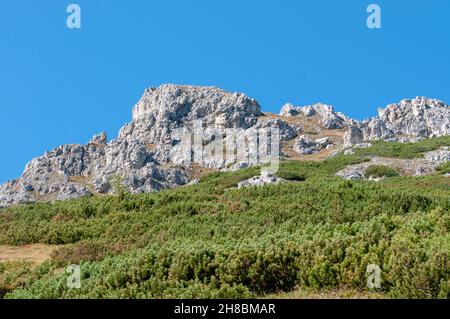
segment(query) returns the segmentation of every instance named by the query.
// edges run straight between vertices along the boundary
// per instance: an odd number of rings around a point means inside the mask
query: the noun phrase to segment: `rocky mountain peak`
[[[167,84],[147,89],[132,110],[132,121],[122,126],[118,138],[108,142],[106,133],[97,134],[85,145],[63,145],[30,161],[21,177],[0,186],[0,206],[44,200],[63,200],[93,194],[105,194],[113,192],[112,181],[118,179],[132,193],[150,192],[186,184],[193,180],[191,168],[185,167],[182,154],[172,152],[180,141],[172,135],[179,127],[191,131],[199,121],[203,127],[236,128],[244,135],[255,130],[273,128],[279,129],[281,153],[294,158],[299,155],[308,156],[317,153],[334,154],[344,147],[367,145],[373,140],[386,140],[407,141],[428,137],[450,135],[450,108],[441,101],[421,97],[392,104],[380,110],[378,116],[363,122],[356,121],[334,110],[331,106],[321,103],[304,106],[284,105],[279,115],[261,112],[259,102],[241,93],[230,93],[216,87],[202,87]],[[207,159],[198,164],[207,168],[224,169],[229,166],[224,161]],[[210,136],[202,141],[207,145],[213,141]],[[233,136],[226,136],[227,144]],[[241,162],[236,167],[246,167]]]
[[[415,141],[425,138],[446,136],[450,134],[450,107],[441,101],[424,97],[417,97],[413,99],[404,99],[398,103],[390,104],[385,108],[378,110],[378,116],[362,122],[357,122],[353,123],[352,128],[346,133],[346,145],[362,143],[369,141],[377,140],[400,141],[400,142]]]
[[[252,99],[241,93],[230,93],[216,87],[208,87],[186,86],[170,84],[166,84],[157,88],[153,87],[145,90],[144,94],[140,100],[133,109],[133,121],[146,120],[150,118],[180,122],[206,118],[210,119],[218,117],[219,115],[220,119],[211,122],[233,127],[251,126],[255,123],[252,115],[255,117],[261,115],[261,107],[255,99]]]
[[[202,87],[167,84],[159,87],[146,89],[142,97],[132,110],[133,119],[120,130],[118,138],[108,143],[106,133],[97,134],[85,145],[63,145],[31,161],[21,177],[0,186],[0,206],[40,200],[63,200],[98,193],[108,193],[113,192],[111,181],[117,178],[121,179],[125,187],[134,193],[150,192],[185,184],[190,181],[184,168],[169,165],[162,167],[170,162],[168,150],[175,144],[171,134],[176,128],[189,127],[197,120],[202,120],[204,125],[213,125],[225,128],[239,128],[246,129],[256,125],[258,121],[258,117],[262,115],[260,106],[257,101],[241,93],[230,93],[215,87]]]
[[[94,135],[89,144],[94,144],[103,145],[107,144],[107,134],[104,132],[101,133],[97,135]]]
[[[341,113],[335,111],[332,106],[321,103],[311,105],[303,106],[295,106],[290,103],[285,104],[280,111],[280,116],[291,117],[295,117],[299,116],[306,117],[312,117],[317,116],[322,125],[326,129],[333,129],[342,128],[347,126],[351,120],[347,117]]]
[[[241,128],[245,129],[255,125],[261,113],[261,107],[257,101],[241,93],[230,93],[216,87],[204,87],[167,84],[157,88],[153,87],[146,90],[142,97],[133,109],[133,121],[127,124],[120,130],[119,139],[130,141],[140,141],[146,144],[165,145],[171,143],[171,134],[175,129],[183,127],[192,127],[195,121],[201,120],[204,126],[216,126],[226,128]],[[167,154],[159,152],[156,156],[163,162],[167,160]]]
[[[449,107],[445,103],[441,101],[436,99],[432,99],[424,97],[417,97],[413,99],[404,99],[398,103],[390,104],[383,109],[378,109],[379,118],[387,122],[391,122],[396,120],[399,116],[405,115],[405,113],[409,113],[415,117],[420,117],[425,115],[425,113],[431,110],[436,111],[445,111]]]

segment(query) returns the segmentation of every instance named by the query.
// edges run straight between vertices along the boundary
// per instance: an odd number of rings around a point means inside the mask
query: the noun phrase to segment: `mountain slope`
[[[259,167],[253,167],[233,172],[218,172],[205,175],[198,184],[155,193],[134,195],[121,190],[114,196],[93,197],[53,203],[39,203],[11,207],[0,211],[0,246],[37,243],[61,245],[46,263],[22,273],[17,282],[3,283],[0,269],[0,290],[4,289],[7,298],[164,298],[259,297],[298,290],[328,291],[346,289],[365,295],[367,279],[366,269],[369,264],[378,264],[382,272],[382,286],[377,292],[386,297],[419,298],[450,298],[450,179],[441,175],[417,177],[395,177],[376,182],[362,180],[346,181],[334,175],[344,167],[366,161],[366,154],[378,156],[392,147],[405,157],[419,157],[432,148],[426,140],[415,144],[386,143],[359,150],[362,154],[345,155],[341,154],[321,162],[303,161],[283,161],[277,175],[286,181],[276,185],[236,189],[237,184],[259,174]],[[69,264],[80,264],[82,273],[81,289],[68,289],[66,283],[68,275],[58,269]],[[437,139],[434,148],[450,144],[450,139]]]

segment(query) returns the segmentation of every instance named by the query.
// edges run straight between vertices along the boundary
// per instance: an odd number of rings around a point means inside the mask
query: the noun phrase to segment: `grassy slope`
[[[450,180],[442,176],[415,178],[389,178],[382,182],[346,181],[334,177],[334,173],[346,165],[363,161],[363,155],[394,155],[409,158],[443,145],[450,145],[449,137],[424,141],[418,144],[377,143],[371,148],[352,156],[340,156],[321,162],[283,162],[279,175],[292,181],[285,184],[248,189],[233,189],[236,183],[259,173],[257,167],[233,173],[214,173],[203,178],[200,184],[157,193],[134,196],[124,193],[114,196],[81,199],[65,202],[19,206],[0,211],[0,244],[15,245],[38,243],[65,245],[54,253],[51,260],[34,269],[0,266],[0,295],[18,288],[5,296],[11,298],[37,297],[52,298],[88,297],[93,298],[118,297],[159,298],[176,297],[254,297],[277,294],[284,297],[305,295],[294,291],[361,291],[364,297],[367,264],[379,264],[382,270],[382,297],[450,297]],[[81,263],[83,276],[81,290],[67,290],[66,285],[67,275],[59,270],[69,263]]]

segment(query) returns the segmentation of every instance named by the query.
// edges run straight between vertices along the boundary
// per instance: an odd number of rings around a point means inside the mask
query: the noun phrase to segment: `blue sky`
[[[401,99],[422,95],[441,99],[450,104],[450,1],[444,0],[370,0],[293,0],[289,1],[239,0],[113,0],[3,0],[0,6],[0,172],[0,182],[19,176],[28,161],[61,144],[70,143],[86,143],[92,135],[104,130],[114,139],[120,127],[131,118],[131,109],[146,87],[169,83],[218,86],[231,91],[241,91],[258,100],[265,111],[278,112],[283,103],[290,102],[299,105],[321,102],[332,104],[337,110],[359,119],[375,115],[376,108]],[[71,30],[66,27],[66,7],[71,3],[78,3],[82,10],[82,30]],[[371,3],[380,4],[382,11],[382,30],[369,30],[366,25],[366,8]]]

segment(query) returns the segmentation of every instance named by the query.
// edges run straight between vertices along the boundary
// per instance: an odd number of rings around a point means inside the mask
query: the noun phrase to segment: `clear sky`
[[[241,91],[258,100],[265,111],[278,112],[283,103],[290,102],[299,105],[321,102],[332,104],[337,110],[359,119],[374,115],[377,107],[420,95],[438,98],[450,103],[450,1],[446,0],[271,0],[70,0],[1,0],[0,8],[0,182],[19,176],[28,161],[61,144],[72,143],[86,143],[93,134],[105,130],[111,138],[115,138],[120,127],[131,118],[131,109],[146,87],[169,83],[218,86],[231,91]],[[82,11],[82,29],[71,30],[66,27],[66,7],[71,3],[79,4]],[[382,29],[372,30],[366,27],[367,7],[371,3],[378,3],[382,10]]]

